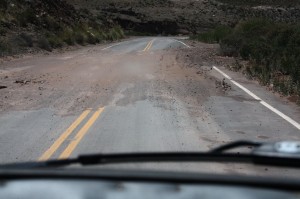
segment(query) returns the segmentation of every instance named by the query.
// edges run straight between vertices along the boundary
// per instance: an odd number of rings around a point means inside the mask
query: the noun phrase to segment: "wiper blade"
[[[132,163],[155,162],[198,162],[237,163],[248,163],[260,165],[276,166],[293,167],[300,168],[300,143],[296,142],[261,143],[258,143],[246,141],[238,141],[217,148],[208,152],[171,152],[139,153],[131,153],[109,154],[80,155],[77,158],[60,160],[54,160],[42,162],[32,162],[1,165],[0,168],[39,168],[58,167],[67,166],[75,164],[88,165],[117,164],[115,163]],[[229,150],[238,148],[241,147],[254,147],[251,153],[243,153],[225,152]]]
[[[224,152],[228,150],[240,147],[258,147],[262,145],[262,143],[253,142],[249,141],[235,141],[237,142],[228,143],[230,144],[223,145],[212,150],[209,152],[219,153]]]
[[[81,155],[76,158],[72,159],[57,160],[53,160],[42,162],[31,162],[12,164],[1,165],[0,168],[36,168],[59,167],[66,166],[74,164],[89,165],[115,164],[120,163],[134,163],[157,162],[227,162],[248,163],[252,163],[252,155],[242,154],[228,154],[212,153],[190,152],[166,152],[164,153],[159,152],[155,153],[131,153],[109,154],[99,154],[85,155]]]

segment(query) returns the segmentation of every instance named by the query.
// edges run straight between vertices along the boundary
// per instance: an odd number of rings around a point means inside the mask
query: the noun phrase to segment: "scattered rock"
[[[226,91],[231,90],[231,85],[227,83],[225,78],[221,81],[217,80],[215,81],[216,87],[217,88],[222,88],[223,91]]]
[[[15,83],[20,84],[22,85],[27,84],[31,82],[31,80],[16,80]]]
[[[23,85],[30,83],[37,84],[42,84],[46,82],[45,80],[33,80],[29,79],[31,80],[16,80],[15,83]]]
[[[196,74],[202,75],[203,73],[203,71],[198,71]]]

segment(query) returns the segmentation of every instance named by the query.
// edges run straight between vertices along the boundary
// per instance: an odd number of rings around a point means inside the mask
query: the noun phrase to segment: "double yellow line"
[[[144,50],[142,51],[144,52],[150,50],[150,49],[152,46],[155,39],[153,39],[149,42],[148,43]]]
[[[63,143],[72,133],[81,123],[90,113],[93,109],[87,109],[69,126],[66,130],[53,144],[49,149],[45,151],[43,155],[39,158],[39,161],[45,161],[49,159],[58,149]],[[59,158],[60,159],[68,158],[72,153],[76,147],[90,128],[101,114],[103,112],[104,108],[102,108],[104,107],[98,108],[90,118],[78,132],[74,138],[60,155]]]

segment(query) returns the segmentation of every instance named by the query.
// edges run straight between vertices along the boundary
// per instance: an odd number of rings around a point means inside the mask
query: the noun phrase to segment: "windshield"
[[[0,0],[0,163],[55,160],[76,157],[83,154],[108,153],[154,152],[193,152],[207,151],[224,144],[239,140],[247,140],[255,142],[299,141],[300,131],[300,57],[300,28],[299,24],[300,12],[300,1],[267,0],[263,1],[225,0],[105,0],[98,1],[66,0]],[[196,171],[261,175],[295,176],[298,172],[292,169],[274,168],[265,166],[257,167],[249,165],[201,163],[148,163],[138,164],[106,165],[105,168],[113,168],[188,171]]]

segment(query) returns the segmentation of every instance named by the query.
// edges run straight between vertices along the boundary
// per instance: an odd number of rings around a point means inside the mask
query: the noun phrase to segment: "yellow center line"
[[[147,50],[149,45],[150,45],[151,41],[149,41],[143,51],[146,51]]]
[[[83,112],[71,125],[54,143],[39,159],[39,161],[45,161],[49,159],[53,154],[61,145],[65,140],[77,127],[86,117],[91,111],[92,110],[88,109]]]
[[[147,50],[150,50],[154,42],[154,39],[153,39],[150,44]]]
[[[103,112],[104,108],[103,106],[103,108],[99,108],[92,116],[88,121],[79,131],[75,137],[67,147],[62,153],[59,158],[60,159],[64,159],[69,157],[79,143],[88,131],[90,128],[101,114]]]
[[[146,51],[150,49],[155,39],[152,39],[147,45],[143,51]]]

